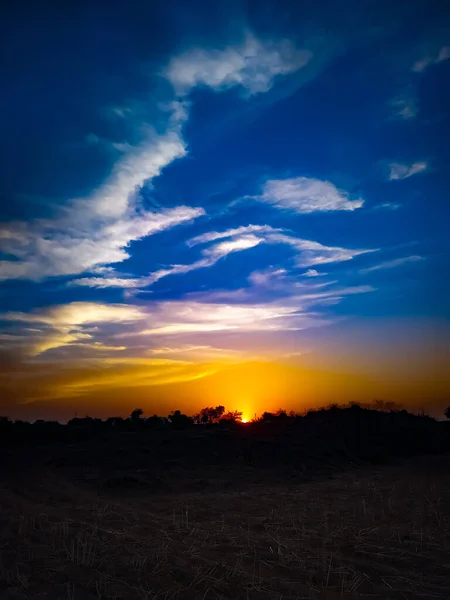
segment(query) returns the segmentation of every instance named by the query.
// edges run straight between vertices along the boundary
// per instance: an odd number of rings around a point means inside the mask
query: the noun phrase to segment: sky
[[[15,418],[71,418],[74,414],[127,415],[138,405],[148,414],[166,414],[176,408],[191,414],[206,405],[221,404],[244,412],[245,418],[281,407],[298,410],[330,402],[392,400],[437,414],[449,403],[450,211],[450,18],[444,2],[413,0],[407,2],[365,1],[330,2],[169,0],[163,3],[133,2],[125,4],[68,2],[54,8],[33,4],[2,9],[1,30],[5,60],[1,63],[0,128],[2,133],[0,207],[0,413]]]

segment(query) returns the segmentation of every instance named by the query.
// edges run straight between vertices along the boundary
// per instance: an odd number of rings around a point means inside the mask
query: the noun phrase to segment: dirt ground
[[[249,467],[240,471],[239,485],[234,486],[232,473],[225,476],[219,467],[205,479],[176,470],[166,476],[178,479],[175,488],[168,489],[160,479],[141,472],[113,475],[78,467],[76,472],[50,464],[12,470],[0,481],[0,599],[128,600],[213,599],[291,600],[296,599],[450,599],[450,479],[449,458],[444,456],[418,458],[383,467],[360,467],[303,481],[269,477]]]

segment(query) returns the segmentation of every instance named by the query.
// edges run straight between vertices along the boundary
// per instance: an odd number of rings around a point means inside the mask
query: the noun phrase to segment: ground
[[[243,465],[231,468],[215,465],[188,469],[166,464],[156,475],[154,469],[114,470],[112,456],[105,455],[99,466],[84,460],[31,459],[23,462],[29,449],[24,449],[19,462],[5,474],[0,484],[1,521],[0,538],[0,599],[122,600],[217,599],[239,600],[348,599],[450,599],[450,475],[447,456],[417,457],[382,466],[359,465],[309,474]]]

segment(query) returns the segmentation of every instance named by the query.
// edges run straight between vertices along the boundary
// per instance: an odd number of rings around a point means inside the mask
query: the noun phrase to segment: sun
[[[248,419],[247,418],[243,418],[242,417],[241,422],[245,424],[246,423],[248,423]]]

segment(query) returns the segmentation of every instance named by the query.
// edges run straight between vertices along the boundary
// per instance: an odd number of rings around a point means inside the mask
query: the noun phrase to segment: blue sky
[[[119,10],[99,4],[5,14],[2,27],[7,60],[3,63],[0,111],[3,132],[0,243],[0,351],[6,369],[0,375],[5,408],[33,404],[50,414],[61,407],[97,402],[97,394],[132,386],[158,400],[165,385],[192,386],[192,382],[255,361],[368,377],[387,382],[380,393],[405,397],[418,376],[425,390],[431,379],[438,383],[430,401],[440,402],[448,337],[449,204],[450,36],[447,15],[441,3],[407,2],[294,3],[250,2],[133,3]],[[258,409],[258,397],[247,403]]]

